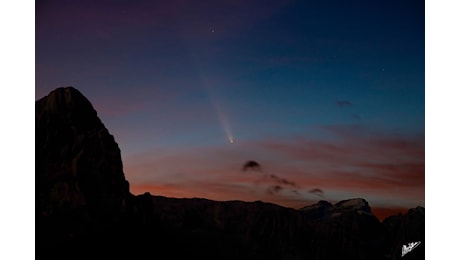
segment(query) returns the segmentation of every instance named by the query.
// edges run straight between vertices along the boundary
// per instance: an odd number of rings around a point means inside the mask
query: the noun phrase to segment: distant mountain
[[[403,259],[424,259],[424,208],[418,207],[403,214],[390,217],[381,222],[374,216],[366,200],[359,198],[344,200],[334,204],[324,201],[297,210],[259,201],[253,202],[232,201],[220,202],[203,199],[178,199],[154,196],[148,193],[136,196],[129,193],[129,183],[125,180],[119,148],[113,137],[104,126],[90,102],[77,90],[71,87],[57,89],[36,102],[36,255],[38,259],[85,259],[117,257],[127,255],[133,259],[147,258],[158,259],[379,259],[401,259],[401,247],[411,242],[422,241],[422,245],[405,255]]]

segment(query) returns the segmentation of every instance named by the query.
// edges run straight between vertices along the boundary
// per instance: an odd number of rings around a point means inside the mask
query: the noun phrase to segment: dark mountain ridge
[[[359,198],[341,201],[334,204],[324,201],[297,210],[259,201],[253,202],[231,201],[220,202],[204,199],[177,199],[147,194],[135,196],[129,192],[129,185],[124,176],[120,150],[112,135],[107,130],[89,101],[79,91],[72,87],[56,89],[36,103],[36,254],[39,259],[111,257],[117,257],[121,254],[128,254],[131,258],[147,256],[151,258],[262,259],[401,259],[401,246],[410,242],[422,241],[421,245],[414,251],[404,256],[405,259],[424,259],[424,208],[411,209],[407,213],[390,217],[381,222],[374,216],[366,200]]]

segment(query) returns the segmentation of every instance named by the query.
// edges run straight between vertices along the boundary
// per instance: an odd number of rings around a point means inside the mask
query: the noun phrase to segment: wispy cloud
[[[357,120],[361,120],[361,116],[358,114],[354,113],[351,115],[353,119]]]
[[[291,192],[298,194],[297,188],[301,188],[294,182],[286,179],[272,173],[269,174],[265,171],[263,171],[261,166],[257,161],[250,160],[245,163],[242,168],[242,172],[251,171],[259,173],[263,176],[263,180],[258,180],[255,184],[259,185],[263,181],[268,182],[267,185],[269,185],[267,189],[267,193],[271,195],[276,195],[282,190],[286,188],[290,188]]]
[[[248,161],[243,165],[242,170],[245,171],[253,170],[254,171],[262,171],[262,169],[259,163],[255,161],[251,160],[249,161]]]
[[[287,180],[287,179],[279,177],[279,176],[272,174],[268,175],[270,179],[271,179],[280,184],[290,186],[296,188],[298,188],[298,186],[295,182]]]
[[[314,189],[312,189],[308,191],[308,192],[320,197],[323,197],[324,193],[323,190],[316,188]]]
[[[349,106],[352,106],[352,103],[350,101],[344,100],[338,100],[340,101],[336,101],[336,105],[341,108]]]
[[[276,194],[283,189],[283,187],[279,185],[272,185],[274,186],[270,186],[267,190],[268,193],[272,195],[275,194]]]

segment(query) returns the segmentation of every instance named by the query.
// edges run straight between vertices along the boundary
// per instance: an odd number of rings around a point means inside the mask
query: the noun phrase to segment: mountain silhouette
[[[35,103],[36,120],[35,169],[36,191],[36,258],[41,259],[84,259],[120,257],[125,255],[133,259],[144,257],[155,259],[377,259],[401,259],[401,246],[411,242],[422,241],[421,245],[406,255],[403,259],[424,259],[424,208],[418,207],[403,214],[390,217],[381,222],[374,216],[366,199],[357,198],[340,201],[334,204],[324,201],[297,210],[259,201],[253,202],[231,201],[220,202],[198,198],[182,199],[154,196],[149,193],[135,196],[129,192],[129,184],[124,175],[120,149],[112,136],[98,117],[96,111],[86,97],[73,87],[57,88]]]

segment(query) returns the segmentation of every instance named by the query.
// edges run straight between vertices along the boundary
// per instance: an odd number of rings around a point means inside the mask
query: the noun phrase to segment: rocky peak
[[[70,111],[83,111],[83,110],[95,112],[90,102],[76,89],[70,86],[68,87],[62,87],[58,88],[51,92],[45,97],[39,100],[38,102],[46,105],[42,107],[45,111],[49,112],[58,113],[64,113]]]
[[[113,213],[119,211],[129,193],[129,185],[124,176],[120,150],[112,135],[108,131],[98,117],[96,112],[89,100],[73,87],[62,87],[55,90],[36,102],[35,106],[36,120],[36,167],[37,213],[46,216],[58,214],[63,210],[74,210],[84,208],[89,209],[93,213],[102,212]]]
[[[334,211],[338,211],[342,212],[347,211],[345,212],[353,211],[362,214],[372,214],[368,203],[365,199],[359,198],[355,198],[353,199],[344,200],[337,202],[334,206]]]
[[[348,214],[351,213],[355,213],[373,216],[371,209],[368,203],[365,199],[359,198],[353,198],[355,199],[342,200],[333,205],[326,201],[322,200],[315,204],[307,206],[299,210],[311,218],[316,219],[326,219],[332,217],[340,216],[344,213]]]

